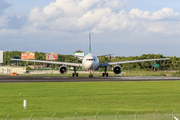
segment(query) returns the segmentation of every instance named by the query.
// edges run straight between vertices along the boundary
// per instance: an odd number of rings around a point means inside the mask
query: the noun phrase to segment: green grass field
[[[10,114],[9,119],[29,118],[32,113],[33,117],[40,118],[52,117],[53,114],[56,113],[56,117],[60,118],[65,117],[70,117],[72,118],[76,111],[78,112],[77,116],[94,116],[98,111],[100,116],[113,116],[118,110],[120,115],[133,115],[137,110],[141,114],[153,114],[155,110],[158,110],[158,113],[166,114],[167,113],[171,114],[173,110],[176,109],[176,113],[180,112],[179,107],[180,109],[180,81],[158,81],[154,82],[73,82],[67,83],[63,82],[55,83],[0,83],[0,119],[5,119],[8,114]],[[23,109],[23,100],[27,100],[27,109]],[[20,95],[21,92],[22,98]]]

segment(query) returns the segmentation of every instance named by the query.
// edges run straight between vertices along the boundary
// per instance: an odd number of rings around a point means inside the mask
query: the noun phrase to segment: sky
[[[27,0],[17,0],[19,1],[11,0],[0,0],[0,50],[9,51],[17,50],[27,52],[27,51],[32,52],[36,51],[49,53],[52,52],[60,54],[71,54],[77,50],[81,50],[88,54],[88,33],[91,33],[92,43],[92,53],[96,55],[113,54],[116,56],[139,56],[143,54],[162,54],[165,56],[175,56],[180,57],[179,47],[180,43],[180,11],[179,2],[176,0],[123,0]]]

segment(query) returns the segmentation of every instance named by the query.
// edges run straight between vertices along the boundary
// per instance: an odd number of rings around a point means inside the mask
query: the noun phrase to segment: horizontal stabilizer
[[[113,54],[107,54],[105,55],[100,55],[96,57],[108,56],[115,55]]]

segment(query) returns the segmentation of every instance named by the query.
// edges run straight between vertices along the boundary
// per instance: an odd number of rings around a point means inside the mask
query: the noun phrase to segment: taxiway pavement
[[[95,77],[91,78],[87,77],[48,77],[42,76],[44,77],[32,76],[0,76],[0,83],[4,83],[19,82],[92,82],[96,81],[98,82],[103,81],[101,82],[110,81],[171,81],[180,80],[180,77]]]

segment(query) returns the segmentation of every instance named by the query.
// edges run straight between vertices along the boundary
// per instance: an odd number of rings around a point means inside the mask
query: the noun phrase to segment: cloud
[[[0,0],[0,29],[4,28],[8,22],[8,18],[9,16],[4,15],[3,12],[5,9],[9,8],[12,4],[9,3],[4,0]]]
[[[117,0],[80,0],[82,1],[76,0],[77,1],[71,0],[57,0],[56,2],[52,2],[49,6],[44,7],[43,11],[38,8],[33,9],[30,13],[29,16],[29,22],[31,22],[33,26],[39,29],[43,29],[44,27],[53,30],[72,30],[77,31],[87,29],[85,30],[89,29],[89,26],[94,26],[100,23],[102,17],[105,17],[111,14],[113,10],[118,10],[122,8],[122,7],[126,2],[126,0],[125,1]],[[58,27],[56,26],[59,25]]]
[[[37,7],[32,9],[29,13],[25,15],[11,15],[0,14],[0,39],[1,43],[0,47],[6,46],[8,45],[11,50],[34,51],[34,50],[41,51],[47,51],[45,52],[53,51],[58,53],[62,52],[62,53],[66,52],[68,54],[77,49],[82,49],[86,50],[88,36],[87,32],[93,32],[92,37],[92,42],[98,44],[92,44],[97,49],[93,51],[103,51],[100,53],[106,53],[117,51],[118,54],[125,54],[128,49],[131,56],[133,51],[138,47],[142,54],[148,45],[151,53],[152,47],[155,43],[158,49],[160,45],[167,44],[162,51],[166,53],[171,51],[165,49],[170,46],[169,45],[173,46],[180,43],[179,39],[180,35],[180,14],[171,8],[165,7],[153,12],[146,11],[136,8],[132,8],[129,12],[122,9],[128,4],[129,0],[56,0],[56,2],[53,2],[41,9]],[[99,50],[99,45],[100,45],[108,49]],[[9,7],[10,4],[5,6],[1,11]],[[127,50],[123,51],[121,50],[127,47]],[[69,49],[66,49],[68,45]]]
[[[13,17],[9,17],[9,20],[6,26],[5,27],[5,28],[10,29],[20,29],[24,27],[26,24],[27,26],[27,17],[25,16],[11,16]]]
[[[6,16],[0,16],[0,29],[4,28],[8,22],[8,17]]]
[[[179,19],[180,17],[179,13],[178,12],[174,12],[172,8],[168,8],[166,7],[158,11],[156,11],[152,13],[148,12],[149,11],[144,11],[137,9],[133,9],[129,12],[129,16],[133,19],[138,18],[142,18],[152,20],[160,20],[168,18],[171,19]]]
[[[165,7],[157,11],[152,12],[140,10],[141,9],[135,8],[131,9],[128,13],[123,8],[130,0],[56,0],[56,2],[53,2],[41,9],[37,7],[32,9],[28,15],[20,16],[15,15],[13,16],[0,16],[0,23],[1,35],[5,34],[8,35],[15,33],[19,35],[25,35],[23,36],[32,35],[42,37],[49,35],[50,38],[55,36],[62,37],[64,33],[64,35],[73,35],[79,33],[83,33],[92,32],[98,34],[105,35],[106,33],[117,34],[113,37],[118,37],[118,39],[114,39],[112,40],[119,41],[125,41],[127,40],[136,41],[133,39],[150,38],[154,39],[154,37],[158,38],[162,37],[166,38],[167,36],[180,35],[180,13],[176,12],[171,8]],[[119,38],[124,38],[120,40]]]
[[[22,16],[24,15],[20,16],[15,15],[13,16],[7,16],[3,15],[1,16],[0,17],[0,29],[18,29],[16,30],[23,28],[29,24],[27,24],[28,22],[27,16]]]
[[[82,32],[82,31],[86,32],[90,31],[96,33],[101,33],[111,31],[121,31],[125,30],[130,32],[133,34],[138,34],[143,32],[146,35],[150,35],[153,33],[158,33],[166,35],[179,34],[179,28],[175,27],[179,25],[180,13],[174,12],[172,8],[168,8],[166,7],[152,13],[148,11],[143,11],[137,8],[134,8],[128,13],[121,9],[128,2],[127,0],[123,1],[119,0],[80,0],[82,1],[76,0],[57,0],[56,2],[52,2],[50,5],[46,6],[42,9],[36,8],[32,9],[29,15],[29,22],[34,29],[54,31],[78,32]],[[173,27],[177,28],[173,31],[172,29]],[[173,32],[169,32],[170,29]],[[176,23],[173,22],[175,19]]]
[[[4,0],[0,0],[0,13],[5,9],[11,6],[12,5]]]

